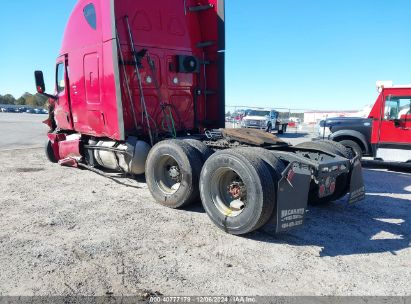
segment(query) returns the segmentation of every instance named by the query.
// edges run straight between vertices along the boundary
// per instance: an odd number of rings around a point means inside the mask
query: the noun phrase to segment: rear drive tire
[[[266,131],[267,133],[271,133],[272,131],[272,127],[271,122],[267,127]]]
[[[273,187],[276,195],[272,198],[272,202],[274,207],[270,217],[267,223],[274,217],[275,219],[277,215],[277,204],[278,184],[282,177],[282,174],[286,168],[286,166],[283,161],[280,160],[273,152],[263,148],[255,147],[248,147],[244,148],[238,148],[234,150],[237,151],[248,157],[253,156],[257,156],[262,159],[265,163],[269,170],[274,184]]]
[[[282,178],[282,173],[286,168],[285,164],[278,158],[276,157],[274,153],[266,149],[262,148],[255,147],[252,147],[248,148],[239,148],[234,150],[240,152],[245,153],[248,155],[252,155],[260,157],[268,166],[273,179],[273,182],[277,185],[278,181]]]
[[[363,153],[362,149],[355,141],[349,140],[343,140],[339,142],[339,143],[346,147],[350,149],[357,155],[361,158],[363,157]]]
[[[326,151],[343,157],[348,159],[352,159],[355,156],[351,149],[348,148],[341,144],[341,143],[330,140],[318,140],[320,141],[311,142],[307,142],[297,145],[296,146],[296,147],[307,148],[311,148],[315,149],[316,148],[321,147]]]
[[[344,157],[351,160],[352,159],[355,157],[355,153],[349,148],[346,147],[339,142],[337,142],[330,140],[325,140],[321,142],[323,142],[331,146],[335,147],[340,154]]]
[[[199,200],[199,189],[198,185],[202,162],[200,153],[189,144],[179,140],[166,140],[157,144],[151,149],[146,162],[146,179],[148,187],[154,199],[161,205],[171,208],[179,208],[187,206],[192,203]]]
[[[251,155],[247,152],[234,150],[225,150],[216,153],[208,159],[203,168],[200,179],[200,190],[202,203],[206,212],[212,221],[221,229],[228,233],[236,235],[241,235],[246,234],[260,228],[268,221],[272,214],[274,209],[275,195],[275,186],[267,164],[259,156]]]
[[[55,156],[51,141],[48,139],[45,143],[45,154],[48,160],[53,163],[57,163],[58,162]]]
[[[345,152],[340,151],[340,149],[335,146],[328,141],[326,140],[318,140],[320,141],[316,141],[304,142],[295,146],[296,148],[300,148],[318,150],[322,150],[325,152],[335,154],[340,156],[345,157]]]

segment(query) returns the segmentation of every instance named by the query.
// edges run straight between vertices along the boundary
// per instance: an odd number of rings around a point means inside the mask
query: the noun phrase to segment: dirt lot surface
[[[342,201],[309,210],[305,226],[292,232],[278,236],[266,231],[259,231],[244,237],[227,235],[212,224],[199,203],[188,210],[170,210],[155,204],[142,178],[138,181],[121,178],[109,179],[88,171],[62,167],[46,162],[42,149],[0,150],[0,295],[137,295],[149,291],[172,295],[411,295],[411,174],[369,169],[364,170],[367,192],[366,201],[350,207]]]

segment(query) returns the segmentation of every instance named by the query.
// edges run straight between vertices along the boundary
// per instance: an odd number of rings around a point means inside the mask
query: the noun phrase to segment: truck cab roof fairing
[[[102,14],[102,8],[99,0],[79,0],[73,10],[70,16],[66,26],[63,38],[62,45],[60,52],[60,55],[64,55],[87,46],[101,43],[103,38],[102,29],[102,24],[104,24],[105,20],[103,20],[104,14]],[[91,27],[85,15],[84,8],[93,3],[96,14],[96,29]]]

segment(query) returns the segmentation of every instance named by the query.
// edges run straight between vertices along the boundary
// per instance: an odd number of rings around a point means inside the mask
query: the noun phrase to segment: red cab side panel
[[[378,98],[371,112],[369,117],[373,118],[372,137],[371,142],[380,146],[385,146],[395,148],[395,146],[403,148],[407,146],[411,147],[411,120],[410,110],[411,88],[402,87],[404,88],[385,88]],[[409,107],[403,109],[404,113],[401,113],[401,110],[395,109],[393,113],[389,103],[390,100],[397,100],[402,99],[404,103],[402,107]],[[398,100],[394,104],[399,103]]]
[[[80,133],[100,137],[107,137],[118,140],[125,139],[123,120],[123,111],[119,89],[117,50],[112,25],[114,13],[114,1],[80,0],[73,11],[66,28],[61,52],[67,59],[67,68],[70,96],[70,104],[74,130]],[[95,23],[90,23],[86,17],[90,17],[90,11],[95,13]],[[57,103],[55,111],[59,111],[59,104]],[[64,126],[59,128],[66,129]]]

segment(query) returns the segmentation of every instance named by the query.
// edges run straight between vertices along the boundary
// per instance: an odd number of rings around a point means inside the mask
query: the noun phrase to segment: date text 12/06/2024
[[[158,296],[151,296],[149,299],[149,303],[256,303],[257,301],[256,297],[233,296],[227,297],[229,296],[198,296],[194,297],[186,296],[188,297]]]

